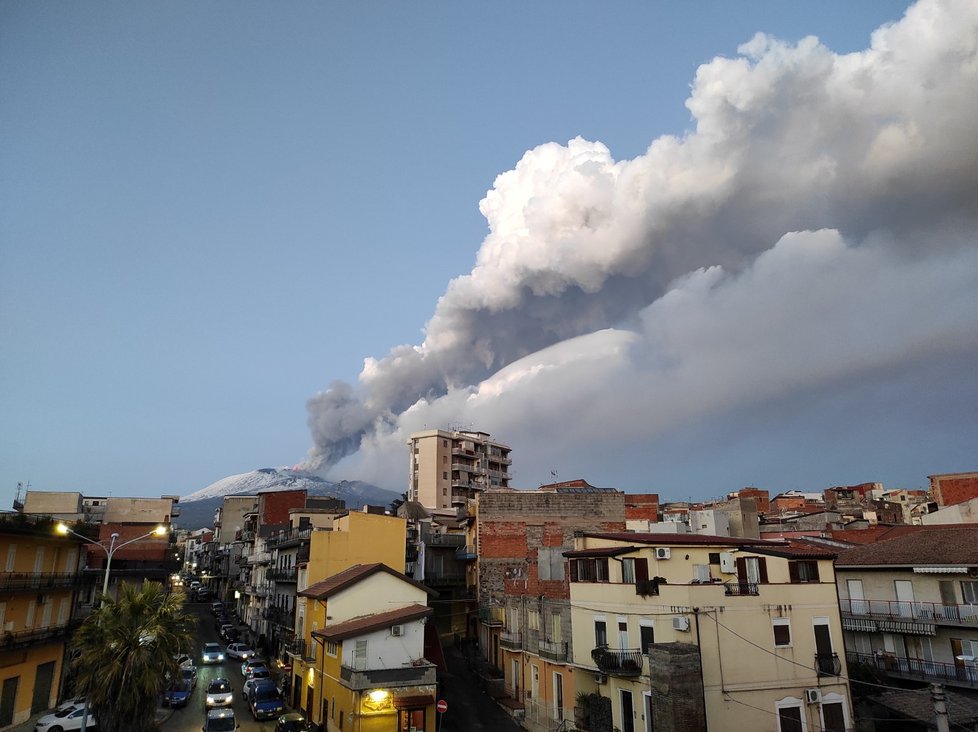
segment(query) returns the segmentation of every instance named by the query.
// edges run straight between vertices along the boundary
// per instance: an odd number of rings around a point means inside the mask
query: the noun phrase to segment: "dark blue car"
[[[181,707],[187,705],[192,693],[192,685],[188,680],[181,678],[172,683],[164,693],[162,702],[164,706]]]

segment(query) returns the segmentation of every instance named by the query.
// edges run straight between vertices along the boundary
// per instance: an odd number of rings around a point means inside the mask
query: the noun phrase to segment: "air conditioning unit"
[[[805,691],[806,698],[807,704],[817,704],[821,702],[822,696],[821,690],[818,688],[810,688]]]
[[[672,620],[672,625],[674,630],[688,632],[690,627],[690,622],[688,618],[684,616],[674,616]]]
[[[391,627],[391,635],[396,637],[402,635],[402,625],[395,625]]]
[[[722,573],[731,574],[736,574],[736,562],[733,553],[729,552],[720,552],[720,568]]]
[[[655,553],[656,559],[670,559],[671,555],[671,549],[667,547],[659,547],[655,549]]]
[[[600,672],[595,674],[594,678],[595,682],[599,684],[607,682],[608,678],[606,674]]]

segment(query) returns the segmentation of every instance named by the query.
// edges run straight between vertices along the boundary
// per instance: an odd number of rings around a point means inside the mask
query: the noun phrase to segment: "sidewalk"
[[[56,708],[52,708],[33,715],[26,721],[11,727],[4,728],[4,732],[34,732],[35,727],[37,720],[46,715],[53,713]],[[158,707],[156,711],[156,715],[155,719],[158,726],[164,724],[175,711],[171,708]],[[92,728],[92,732],[95,732],[96,728]]]

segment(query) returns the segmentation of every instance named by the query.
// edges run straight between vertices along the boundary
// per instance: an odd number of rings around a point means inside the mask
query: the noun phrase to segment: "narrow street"
[[[208,683],[215,678],[224,677],[230,681],[234,694],[233,710],[241,732],[272,732],[275,727],[276,719],[258,722],[253,718],[241,692],[244,679],[240,670],[240,661],[226,659],[222,664],[200,665],[201,649],[206,642],[216,642],[225,645],[214,628],[214,619],[210,611],[210,602],[188,603],[187,608],[197,616],[199,621],[197,642],[192,654],[197,661],[198,678],[196,687],[187,706],[170,711],[171,716],[163,725],[164,732],[200,732],[206,712],[204,699]]]

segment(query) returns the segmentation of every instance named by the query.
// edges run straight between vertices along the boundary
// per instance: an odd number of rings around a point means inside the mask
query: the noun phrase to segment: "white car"
[[[245,680],[243,687],[243,695],[245,699],[247,699],[249,690],[257,682],[270,678],[270,674],[267,668],[258,668]]]
[[[192,657],[187,654],[178,654],[174,656],[174,657],[177,662],[179,667],[184,668],[188,667],[192,667],[195,665]]]
[[[221,646],[217,643],[205,643],[202,653],[202,664],[220,663],[224,661],[225,656]]]
[[[224,678],[216,678],[209,683],[206,691],[205,704],[205,708],[209,709],[213,707],[230,706],[233,701],[233,694],[230,682]]]
[[[227,646],[227,657],[242,660],[247,660],[255,655],[255,651],[247,644],[243,643],[232,643]]]
[[[34,728],[34,732],[51,732],[77,730],[81,730],[83,717],[85,713],[84,705],[68,707],[42,717],[37,721]],[[96,721],[91,711],[88,711],[87,729],[97,729]]]

